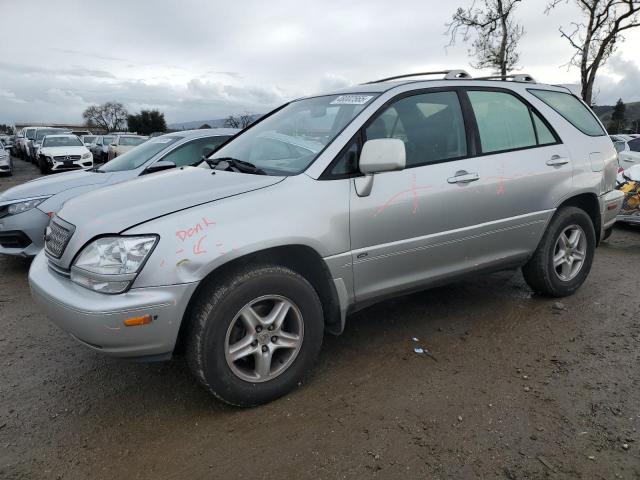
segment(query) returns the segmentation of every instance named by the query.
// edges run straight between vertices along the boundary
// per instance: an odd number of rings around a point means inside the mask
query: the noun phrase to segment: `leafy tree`
[[[579,67],[581,76],[581,97],[590,106],[592,102],[594,82],[599,68],[605,64],[608,59],[615,50],[617,45],[623,41],[622,32],[640,26],[640,1],[636,0],[551,0],[547,7],[547,13],[561,3],[575,2],[582,12],[584,19],[572,22],[573,30],[569,33],[561,27],[559,30],[562,37],[566,39],[575,52],[567,64]]]
[[[450,45],[455,44],[456,38],[460,35],[465,43],[475,36],[469,54],[477,60],[471,65],[475,68],[491,68],[501,75],[505,75],[516,66],[519,60],[518,44],[524,33],[524,28],[513,20],[513,13],[517,5],[522,0],[482,0],[479,7],[474,4],[469,9],[458,8],[454,14],[451,23],[447,24],[447,33],[451,35]]]
[[[14,134],[14,129],[12,126],[4,124],[0,124],[0,132],[1,132],[5,134],[12,135]]]
[[[163,113],[156,110],[141,110],[139,114],[128,115],[127,120],[129,131],[136,132],[140,134],[147,135],[156,132],[165,132],[167,128],[165,119]]]
[[[85,125],[90,128],[98,128],[110,132],[120,130],[125,128],[125,123],[127,116],[127,112],[122,103],[114,102],[107,102],[101,105],[93,105],[84,110],[82,115],[85,121]]]
[[[608,126],[608,131],[611,133],[620,133],[624,131],[625,123],[626,123],[625,114],[626,107],[622,100],[623,99],[618,99],[615,106],[611,116],[611,121]]]

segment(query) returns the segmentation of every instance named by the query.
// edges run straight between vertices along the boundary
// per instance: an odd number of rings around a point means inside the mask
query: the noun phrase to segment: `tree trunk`
[[[507,27],[507,21],[504,14],[502,0],[497,0],[498,10],[499,15],[501,20],[502,36],[500,48],[500,54],[499,63],[500,73],[503,77],[507,75],[507,70],[506,53],[508,36]]]

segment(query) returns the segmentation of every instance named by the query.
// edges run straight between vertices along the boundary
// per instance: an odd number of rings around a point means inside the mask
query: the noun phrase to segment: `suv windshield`
[[[104,172],[110,172],[132,170],[141,166],[158,153],[182,138],[184,138],[179,136],[160,136],[149,140],[145,143],[136,148],[132,149],[110,161],[97,170]]]
[[[25,133],[25,137],[30,140],[33,140],[35,137],[35,130],[37,129],[27,129]]]
[[[119,145],[126,146],[135,146],[139,145],[145,141],[146,140],[145,138],[137,137],[124,137],[124,136],[119,138]]]
[[[42,147],[54,147],[77,146],[81,146],[83,145],[79,138],[75,136],[65,136],[63,137],[54,136],[50,137],[44,137]]]
[[[115,137],[113,136],[103,136],[103,140],[102,144],[104,145],[108,145],[113,141]]]
[[[82,137],[82,139],[85,144],[89,143],[93,143],[96,138],[96,136],[92,136],[86,135]]]
[[[215,153],[210,159],[233,159],[251,163],[268,174],[281,175],[295,175],[305,170],[331,141],[378,95],[374,93],[322,96],[294,101],[243,133]]]
[[[57,129],[53,128],[55,129],[41,129],[37,130],[36,136],[35,138],[36,142],[37,142],[41,141],[44,136],[58,133],[62,133],[66,132],[62,129]]]

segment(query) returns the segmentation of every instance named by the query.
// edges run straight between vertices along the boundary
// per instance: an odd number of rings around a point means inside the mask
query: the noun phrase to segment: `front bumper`
[[[33,298],[41,307],[52,321],[78,341],[92,349],[115,357],[134,358],[165,358],[173,352],[180,325],[189,300],[197,287],[197,283],[191,283],[158,287],[134,288],[123,294],[115,295],[106,295],[91,291],[74,283],[68,278],[49,269],[46,254],[42,252],[33,260],[29,273],[29,281]],[[152,322],[145,325],[130,327],[124,326],[123,321],[128,318],[147,315],[152,315]]]
[[[25,212],[0,218],[0,254],[27,257],[35,256],[44,247],[44,232],[50,220],[49,216],[37,208],[34,208]]]
[[[604,235],[605,230],[613,226],[616,221],[616,219],[621,208],[624,197],[624,193],[618,190],[613,190],[599,197],[601,220],[601,239]]]

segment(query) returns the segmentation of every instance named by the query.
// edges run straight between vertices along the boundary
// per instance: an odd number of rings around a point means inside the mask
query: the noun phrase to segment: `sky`
[[[88,105],[112,101],[121,101],[131,113],[152,107],[164,112],[168,123],[221,118],[240,112],[263,113],[291,99],[397,74],[462,67],[474,75],[491,74],[471,69],[467,45],[460,41],[450,48],[445,26],[457,6],[471,5],[468,0],[364,0],[336,1],[332,0],[202,1],[41,0],[30,2],[3,0],[0,15],[3,37],[0,59],[0,123],[33,122],[82,122],[82,112]],[[545,83],[579,83],[578,70],[564,66],[573,53],[557,29],[581,18],[572,0],[562,4],[550,15],[544,14],[546,0],[524,0],[516,11],[516,18],[527,30],[520,47],[520,70]],[[621,97],[625,102],[640,101],[640,28],[629,33],[601,73],[596,86],[595,101],[599,104],[611,104]]]

